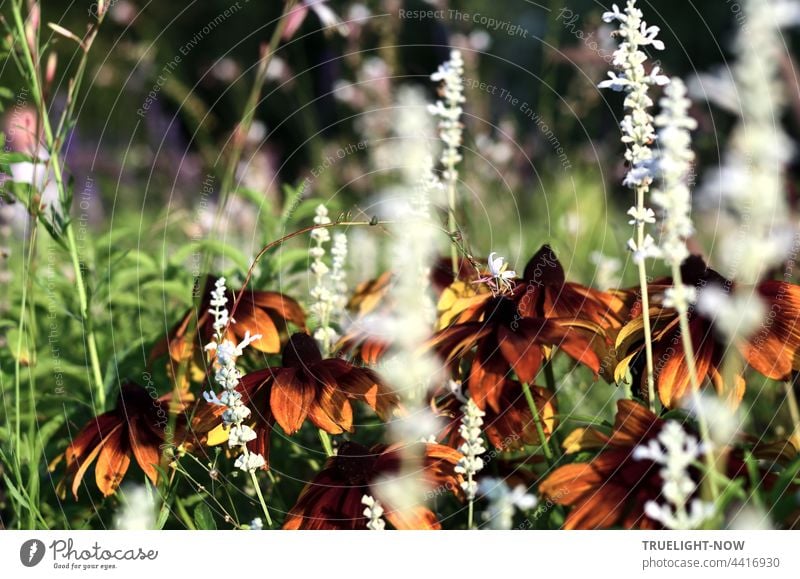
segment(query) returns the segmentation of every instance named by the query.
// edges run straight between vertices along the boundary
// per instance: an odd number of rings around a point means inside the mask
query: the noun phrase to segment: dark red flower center
[[[508,298],[502,297],[495,297],[488,302],[486,309],[486,323],[495,326],[504,326],[508,327],[512,325],[521,318],[516,303]]]
[[[527,284],[533,284],[539,286],[562,286],[566,280],[564,271],[554,252],[549,245],[544,245],[540,249],[531,259],[526,266],[523,276]]]
[[[317,344],[314,338],[304,333],[294,333],[285,346],[282,353],[282,364],[285,367],[298,368],[304,368],[322,361],[322,357]]]
[[[341,445],[336,456],[332,461],[338,475],[347,483],[353,485],[363,485],[367,484],[371,475],[378,456],[368,448],[359,444],[352,442],[346,442]]]

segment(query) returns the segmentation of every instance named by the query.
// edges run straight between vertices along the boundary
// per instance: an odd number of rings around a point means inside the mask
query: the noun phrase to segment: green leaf
[[[187,244],[173,253],[171,259],[171,263],[183,264],[193,253],[207,251],[213,254],[233,261],[240,271],[247,271],[250,266],[249,259],[239,250],[229,245],[219,241],[210,239],[206,239],[198,242]]]
[[[194,511],[194,516],[193,516],[196,527],[201,530],[216,530],[217,528],[213,516],[213,514],[208,506],[204,502],[197,505]]]

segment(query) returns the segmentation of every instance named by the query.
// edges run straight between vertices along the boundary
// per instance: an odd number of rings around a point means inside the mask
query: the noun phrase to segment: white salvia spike
[[[332,324],[337,311],[343,310],[343,300],[346,293],[346,288],[343,284],[344,276],[344,261],[346,257],[346,237],[340,239],[332,251],[333,259],[332,268],[326,263],[325,258],[327,252],[326,245],[331,239],[329,228],[318,228],[312,230],[310,236],[315,243],[308,252],[311,259],[310,271],[314,278],[314,285],[310,291],[311,303],[309,309],[315,316],[318,322],[318,326],[314,333],[314,337],[318,342],[323,355],[327,357],[330,353],[333,345],[339,337]],[[314,221],[314,225],[327,225],[331,223],[328,211],[324,204],[319,204],[316,210]],[[339,292],[343,287],[344,291]]]
[[[459,150],[461,146],[463,137],[463,128],[460,118],[463,112],[461,104],[465,102],[464,91],[464,62],[460,51],[452,50],[448,61],[442,64],[437,71],[431,75],[431,80],[441,83],[442,98],[434,104],[429,106],[430,113],[439,119],[438,125],[440,137],[445,145],[440,160],[445,169],[443,179],[447,182],[454,182],[458,180],[456,166],[462,159]]]
[[[692,204],[688,180],[694,158],[694,154],[691,147],[691,132],[698,125],[688,114],[691,103],[687,96],[686,87],[680,79],[675,79],[665,90],[665,96],[660,100],[661,112],[655,120],[658,129],[658,157],[655,164],[660,186],[652,194],[653,203],[660,209],[662,220],[661,255],[669,265],[680,265],[689,255],[685,240],[692,235],[694,231],[691,215]]]
[[[261,468],[265,465],[265,460],[261,455],[250,452],[247,448],[247,443],[255,439],[256,433],[244,422],[252,413],[244,403],[241,395],[236,389],[242,376],[236,365],[237,358],[242,355],[244,349],[254,341],[260,339],[261,335],[250,335],[249,331],[245,333],[244,339],[237,345],[221,335],[228,323],[229,313],[227,308],[226,285],[225,277],[221,277],[216,282],[212,291],[209,311],[215,319],[214,326],[217,340],[206,345],[205,350],[214,353],[215,382],[223,390],[219,396],[213,391],[204,392],[204,397],[207,402],[225,407],[222,416],[222,421],[225,426],[230,428],[228,442],[229,448],[242,451],[235,461],[235,467],[248,472]]]
[[[663,504],[650,499],[645,505],[645,514],[668,529],[681,530],[697,529],[714,514],[714,505],[692,497],[697,492],[697,486],[689,472],[691,465],[701,458],[705,451],[698,439],[691,435],[676,421],[670,420],[665,423],[656,439],[651,439],[648,444],[635,447],[632,453],[633,460],[649,460],[662,466],[660,473],[663,482],[662,491]]]
[[[455,468],[456,472],[464,475],[464,481],[462,487],[468,500],[473,500],[477,493],[478,485],[474,478],[477,473],[482,470],[484,464],[481,456],[486,450],[483,445],[482,430],[484,412],[480,410],[471,398],[461,407],[463,415],[459,431],[463,443],[459,446],[459,450],[463,455]]]
[[[729,144],[720,166],[709,172],[701,190],[706,206],[724,208],[723,215],[729,221],[717,227],[723,232],[719,256],[721,274],[745,285],[757,284],[772,268],[782,265],[791,248],[793,234],[785,184],[786,165],[795,155],[795,147],[781,125],[785,101],[786,88],[781,80],[781,67],[787,54],[788,37],[782,34],[781,27],[799,24],[800,4],[795,1],[744,0],[742,4],[745,26],[740,29],[733,47],[736,59],[733,69],[733,84],[735,92],[726,95],[741,118],[728,139]]]
[[[488,500],[488,507],[481,515],[486,524],[485,528],[496,530],[511,530],[513,523],[513,517],[516,510],[525,511],[533,509],[538,502],[535,496],[528,493],[524,486],[518,484],[513,490],[501,479],[490,477],[481,479],[478,489],[481,495]]]
[[[659,68],[655,67],[648,73],[645,67],[647,56],[641,49],[648,46],[656,50],[663,50],[664,44],[656,38],[659,31],[658,27],[647,25],[643,19],[643,13],[637,8],[635,0],[629,0],[623,12],[616,4],[602,16],[606,22],[617,22],[621,40],[613,58],[616,72],[609,72],[609,79],[599,83],[599,87],[627,93],[624,103],[626,113],[621,123],[622,141],[626,147],[625,157],[630,168],[622,184],[643,194],[648,191],[653,178],[653,154],[651,144],[655,138],[653,118],[649,111],[653,104],[648,92],[651,86],[663,86],[670,80],[659,73]],[[657,252],[646,244],[640,247],[632,239],[628,246],[634,253],[634,259],[639,261],[656,256]],[[637,208],[632,215],[634,224],[641,228],[646,223],[652,223],[652,210],[645,208]]]
[[[385,530],[385,522],[383,518],[384,510],[380,502],[370,495],[363,495],[361,502],[365,507],[363,514],[367,519],[367,528],[370,530]]]

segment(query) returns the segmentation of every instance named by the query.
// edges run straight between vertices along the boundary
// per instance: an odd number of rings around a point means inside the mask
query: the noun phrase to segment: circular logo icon
[[[37,539],[30,539],[23,543],[20,549],[20,559],[23,565],[27,567],[33,567],[41,562],[45,554],[45,546],[43,542]]]

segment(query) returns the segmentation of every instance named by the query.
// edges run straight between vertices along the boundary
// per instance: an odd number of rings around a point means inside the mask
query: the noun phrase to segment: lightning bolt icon
[[[33,542],[30,547],[29,554],[28,562],[30,563],[33,559],[34,556],[38,550],[38,544],[35,542]]]

